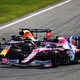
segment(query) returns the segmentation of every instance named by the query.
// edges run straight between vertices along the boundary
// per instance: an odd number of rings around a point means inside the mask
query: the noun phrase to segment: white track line
[[[27,17],[21,19],[17,21],[11,23],[4,26],[0,27],[0,31],[1,30],[10,26],[20,22],[28,19],[40,14],[50,10],[60,6],[69,2],[73,0],[68,0],[66,1],[65,1],[61,3],[51,7],[41,11],[31,15]]]

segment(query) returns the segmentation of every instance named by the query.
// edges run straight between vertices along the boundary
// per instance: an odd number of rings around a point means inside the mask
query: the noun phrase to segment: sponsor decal
[[[33,66],[44,65],[51,65],[51,60],[41,61],[37,60],[33,60],[35,61],[31,62],[32,67]]]
[[[74,50],[71,43],[72,43],[72,37],[69,37],[68,40],[68,45],[70,49],[70,60],[74,60],[74,55],[75,57],[74,53]]]

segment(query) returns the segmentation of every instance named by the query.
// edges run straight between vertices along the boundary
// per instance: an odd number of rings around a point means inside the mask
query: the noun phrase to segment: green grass
[[[19,17],[26,14],[30,13],[43,7],[47,6],[51,4],[57,3],[58,2],[62,0],[0,0],[0,24],[4,23]]]

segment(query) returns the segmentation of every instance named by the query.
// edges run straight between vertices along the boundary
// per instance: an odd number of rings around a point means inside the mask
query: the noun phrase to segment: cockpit
[[[49,48],[56,48],[56,45],[50,44],[46,44],[46,46],[44,47]]]

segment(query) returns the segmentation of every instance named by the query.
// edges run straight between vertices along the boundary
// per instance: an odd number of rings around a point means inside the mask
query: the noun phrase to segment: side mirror
[[[1,39],[4,41],[6,41],[6,39],[4,38]]]
[[[17,35],[12,35],[11,38],[13,40],[15,40],[16,36]]]
[[[1,43],[0,41],[0,45],[1,47]]]

